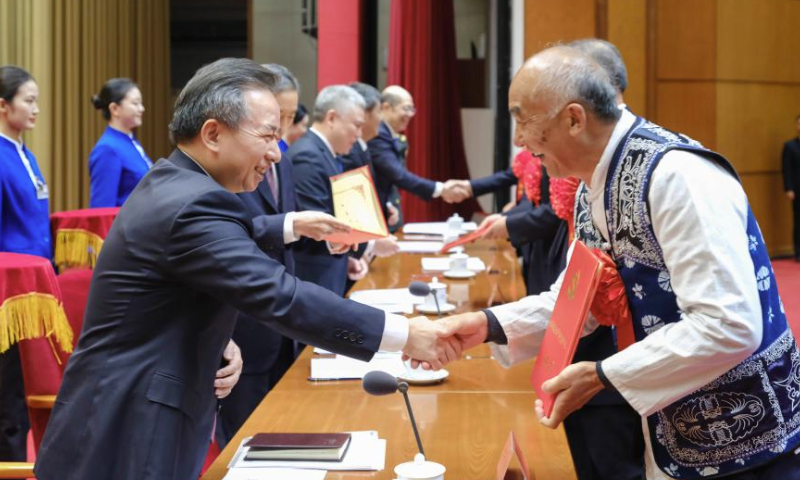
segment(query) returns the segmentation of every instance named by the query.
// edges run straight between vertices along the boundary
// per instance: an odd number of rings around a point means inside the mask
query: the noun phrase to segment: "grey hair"
[[[169,126],[171,140],[176,144],[196,137],[207,120],[215,119],[231,128],[237,128],[240,123],[248,114],[247,105],[243,95],[247,90],[273,90],[278,80],[275,74],[249,59],[223,58],[200,68],[184,87],[175,103],[173,118]]]
[[[595,61],[605,70],[610,78],[612,84],[620,93],[624,93],[628,85],[628,79],[627,70],[621,54],[615,45],[605,40],[595,38],[579,39],[567,45],[572,47],[591,57]]]
[[[589,57],[572,47],[556,46],[540,52],[526,62],[526,67],[535,64],[539,65],[538,81],[528,95],[532,98],[547,98],[552,101],[553,109],[562,108],[569,102],[579,103],[602,121],[612,123],[619,119],[621,112],[616,101],[616,92],[605,70]],[[551,111],[548,116],[554,116],[559,112]]]
[[[288,91],[294,91],[300,94],[300,85],[297,79],[288,68],[282,65],[273,63],[269,63],[261,65],[266,69],[278,77],[277,83],[273,89],[273,93],[277,94]]]
[[[343,115],[355,108],[366,109],[365,99],[354,89],[346,85],[332,85],[322,89],[317,96],[313,107],[312,118],[312,122],[323,122],[328,111],[333,110],[339,115]]]
[[[365,102],[365,110],[370,111],[375,107],[380,105],[382,100],[380,92],[374,87],[368,84],[359,82],[353,82],[348,85],[362,96]]]

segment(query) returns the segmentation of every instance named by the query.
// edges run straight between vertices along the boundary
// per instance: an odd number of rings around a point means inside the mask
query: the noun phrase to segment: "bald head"
[[[586,54],[568,46],[556,46],[543,51],[528,59],[513,79],[509,92],[509,110],[516,120],[514,143],[541,158],[551,177],[576,176],[588,182],[595,167],[621,114],[616,101],[616,92],[604,70]]]
[[[381,93],[382,102],[390,104],[392,106],[396,106],[404,102],[413,101],[412,97],[409,92],[399,85],[389,85]]]
[[[389,85],[381,92],[381,114],[382,118],[392,129],[396,133],[400,133],[405,131],[411,119],[416,113],[413,98],[409,92],[403,88],[397,85]]]
[[[509,105],[512,115],[518,116],[525,103],[544,111],[546,116],[556,115],[558,109],[563,108],[567,103],[576,102],[602,122],[612,123],[619,119],[620,112],[616,100],[616,89],[612,86],[608,75],[605,70],[590,57],[576,49],[566,46],[557,46],[546,49],[528,59],[514,77],[509,92]]]

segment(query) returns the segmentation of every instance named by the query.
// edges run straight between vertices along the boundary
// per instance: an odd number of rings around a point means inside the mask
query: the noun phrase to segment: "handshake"
[[[484,312],[472,312],[433,321],[421,316],[409,319],[409,331],[407,343],[403,349],[404,359],[410,359],[413,368],[420,365],[425,369],[439,370],[447,364],[461,358],[463,352],[486,341],[488,333],[488,320]]]
[[[444,201],[451,204],[456,204],[464,201],[473,196],[471,184],[469,180],[461,180],[451,179],[444,182],[444,187],[441,196]]]

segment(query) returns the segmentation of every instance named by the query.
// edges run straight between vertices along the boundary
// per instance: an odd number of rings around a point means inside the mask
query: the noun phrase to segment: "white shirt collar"
[[[4,138],[9,141],[16,146],[18,150],[22,151],[23,149],[23,142],[21,141],[16,140],[1,133],[0,132],[0,137]]]
[[[594,199],[598,195],[602,195],[606,177],[613,154],[626,133],[635,122],[636,116],[624,108],[614,129],[595,169],[592,175],[591,184],[586,186],[590,188],[590,199]]]
[[[314,127],[310,127],[309,130],[319,137],[324,143],[327,147],[334,158],[338,157],[337,156],[337,155],[333,149],[327,138],[316,129]]]
[[[358,138],[357,140],[362,150],[363,151],[367,151],[368,149],[367,143],[361,138]]]
[[[397,132],[396,133],[388,122],[384,121],[384,122],[388,129],[390,133],[393,138],[396,138],[400,136]]]

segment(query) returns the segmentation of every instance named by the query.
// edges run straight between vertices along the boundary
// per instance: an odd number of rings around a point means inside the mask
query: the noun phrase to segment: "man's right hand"
[[[793,201],[795,198],[795,192],[792,190],[787,190],[786,193],[787,197],[791,200]]]
[[[387,223],[390,227],[396,225],[399,221],[399,217],[400,213],[397,207],[395,207],[390,201],[387,205],[387,209],[389,213],[389,217],[387,219]]]
[[[322,240],[333,234],[340,233],[349,233],[351,229],[348,225],[328,214],[323,212],[311,211],[301,211],[294,214],[293,223],[293,229],[296,237],[307,237],[317,241]]]

